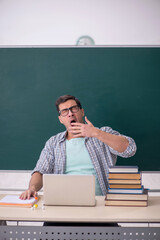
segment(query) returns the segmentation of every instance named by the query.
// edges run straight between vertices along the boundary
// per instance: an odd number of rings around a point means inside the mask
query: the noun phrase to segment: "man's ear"
[[[61,118],[61,116],[58,116],[60,123],[63,124],[63,122]]]
[[[82,113],[83,118],[84,116],[84,109],[81,109]]]

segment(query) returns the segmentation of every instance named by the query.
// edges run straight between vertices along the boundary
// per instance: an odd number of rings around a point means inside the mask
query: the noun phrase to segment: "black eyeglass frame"
[[[69,114],[69,109],[72,113],[76,113],[80,110],[80,106],[76,105],[72,106],[70,108],[66,108],[59,111],[59,116],[65,117],[66,116]],[[62,111],[65,111],[63,110],[68,110],[67,113],[68,114],[62,115],[61,116]],[[75,111],[72,110],[74,109],[72,108],[77,107],[77,110]]]

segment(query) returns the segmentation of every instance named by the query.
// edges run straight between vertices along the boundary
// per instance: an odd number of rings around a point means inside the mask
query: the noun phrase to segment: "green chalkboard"
[[[33,169],[39,157],[41,151],[45,143],[52,135],[65,130],[63,126],[59,123],[55,106],[55,99],[61,95],[68,94],[76,95],[81,101],[87,117],[96,127],[109,126],[118,131],[135,139],[137,146],[137,152],[135,156],[128,159],[118,158],[118,164],[133,165],[138,165],[140,170],[145,171],[160,171],[160,165],[159,154],[160,136],[160,48],[139,48],[128,47],[116,48],[73,48],[0,48],[0,170],[29,170]]]

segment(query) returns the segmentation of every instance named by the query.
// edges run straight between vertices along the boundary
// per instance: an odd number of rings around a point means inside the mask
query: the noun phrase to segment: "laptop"
[[[43,177],[43,193],[44,205],[68,206],[95,206],[95,176],[91,175],[77,175],[55,174],[44,174]]]

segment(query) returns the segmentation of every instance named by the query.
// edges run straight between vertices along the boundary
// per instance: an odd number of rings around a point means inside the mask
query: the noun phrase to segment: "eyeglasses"
[[[63,117],[67,116],[69,114],[69,110],[73,113],[75,113],[79,111],[79,106],[77,105],[75,105],[69,108],[63,109],[59,111],[59,115],[61,115]]]

